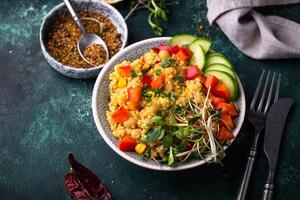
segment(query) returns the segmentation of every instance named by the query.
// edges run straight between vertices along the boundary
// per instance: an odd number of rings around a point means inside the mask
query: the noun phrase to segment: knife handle
[[[266,183],[264,187],[263,196],[263,200],[271,200],[272,198],[273,189],[274,185],[271,183]]]

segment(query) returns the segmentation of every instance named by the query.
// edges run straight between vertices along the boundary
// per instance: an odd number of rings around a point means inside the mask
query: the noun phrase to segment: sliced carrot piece
[[[228,114],[221,113],[221,119],[224,124],[228,127],[232,129],[233,127],[234,129],[234,124],[231,116]]]

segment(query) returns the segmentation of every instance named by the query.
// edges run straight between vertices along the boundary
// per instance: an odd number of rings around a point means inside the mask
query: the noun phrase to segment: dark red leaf
[[[78,178],[78,179],[82,185],[95,200],[111,200],[112,198],[105,186],[94,173],[84,166],[75,160],[73,154],[69,152],[68,159],[70,164],[72,168],[76,174]]]

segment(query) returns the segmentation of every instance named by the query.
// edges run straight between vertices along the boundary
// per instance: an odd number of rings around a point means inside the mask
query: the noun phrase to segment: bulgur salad
[[[175,36],[166,43],[150,50],[134,61],[125,61],[115,66],[114,71],[109,75],[110,83],[109,87],[110,91],[109,107],[107,113],[107,119],[111,127],[114,137],[120,140],[118,148],[122,151],[136,152],[144,158],[171,165],[197,157],[204,160],[209,157],[214,163],[224,157],[224,147],[230,143],[234,137],[231,130],[235,127],[233,119],[238,116],[238,108],[235,102],[238,95],[237,77],[230,62],[222,54],[209,50],[212,43],[208,38],[198,38],[193,35],[184,34]]]

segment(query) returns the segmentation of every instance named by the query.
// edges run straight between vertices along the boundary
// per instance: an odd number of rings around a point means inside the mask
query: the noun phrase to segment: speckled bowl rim
[[[68,65],[65,65],[56,60],[48,51],[43,42],[43,37],[42,32],[44,28],[44,26],[49,17],[50,17],[58,10],[65,6],[65,3],[63,2],[57,5],[48,12],[47,16],[43,19],[40,29],[39,33],[40,35],[40,44],[42,49],[47,55],[47,56],[51,57],[56,64],[61,64],[68,70],[76,72],[85,72],[92,71],[100,69],[103,69],[108,62],[96,67],[88,68],[78,68],[72,67]],[[104,4],[116,13],[117,16],[121,19],[123,24],[124,24],[125,32],[124,31],[125,36],[120,49],[119,52],[124,49],[127,44],[128,40],[128,28],[124,18],[116,8],[115,8],[111,5],[105,2],[101,1],[102,2],[99,2]],[[86,3],[90,3],[88,0]]]
[[[147,161],[138,160],[132,157],[128,154],[119,150],[117,146],[113,144],[113,143],[107,135],[104,130],[98,117],[97,100],[97,96],[99,95],[98,90],[100,83],[107,73],[110,68],[114,66],[110,63],[113,63],[121,56],[143,44],[148,43],[161,43],[170,39],[172,37],[159,37],[155,38],[152,38],[140,41],[131,45],[126,47],[126,48],[119,52],[107,63],[98,76],[95,83],[92,96],[92,107],[93,117],[97,128],[101,136],[108,145],[118,154],[125,159],[136,165],[149,169],[161,171],[177,171],[189,169],[205,164],[213,158],[209,157],[203,160],[196,161],[192,163],[183,163],[178,165],[174,167],[163,165],[151,165],[147,163]],[[246,109],[246,103],[244,90],[239,77],[237,77],[239,89],[239,96],[238,101],[240,102],[239,107],[240,111],[238,119],[239,124],[236,124],[236,128],[234,129],[233,133],[235,137],[231,142],[235,140],[242,126],[245,117]],[[225,151],[232,143],[229,146],[224,148]]]

